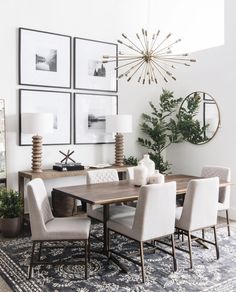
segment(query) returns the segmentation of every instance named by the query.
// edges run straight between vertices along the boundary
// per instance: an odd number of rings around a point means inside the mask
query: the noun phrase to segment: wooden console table
[[[25,179],[31,180],[36,178],[40,178],[44,180],[51,179],[53,179],[65,177],[82,176],[86,176],[88,170],[65,171],[58,171],[50,169],[46,169],[41,172],[35,173],[37,172],[27,171],[19,171],[18,174],[18,189],[21,196],[21,200],[23,208],[23,214],[24,212],[24,195]],[[117,167],[113,166],[105,169],[116,169],[120,175],[121,175],[127,171],[127,166],[121,167]],[[88,169],[92,171],[92,168]]]

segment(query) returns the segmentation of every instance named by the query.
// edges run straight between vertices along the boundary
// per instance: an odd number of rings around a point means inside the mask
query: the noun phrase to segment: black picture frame
[[[43,87],[48,87],[70,89],[72,85],[71,67],[72,59],[72,37],[67,35],[44,31],[21,27],[20,26],[18,36],[19,40],[18,51],[18,81],[19,85]],[[33,41],[38,35],[38,44],[31,44],[30,40]],[[53,39],[53,48],[49,49],[50,43],[50,38]],[[58,63],[64,59],[64,64]],[[65,54],[67,58],[63,58]],[[42,82],[42,78],[46,78]],[[58,47],[61,43],[61,48]],[[39,54],[38,51],[42,52],[42,56],[40,52]],[[56,41],[58,46],[56,48]]]
[[[22,133],[22,113],[33,112],[51,112],[55,113],[56,119],[56,123],[59,125],[57,129],[59,133],[49,134],[48,139],[46,135],[43,138],[43,145],[68,145],[72,144],[72,93],[64,91],[38,90],[30,89],[19,89],[19,146],[30,146],[32,145],[31,141],[32,135]],[[46,142],[52,140],[59,136],[61,137],[61,127],[62,123],[66,123],[66,127],[64,130],[68,136],[65,143],[61,139],[54,142]],[[61,106],[60,114],[64,113],[65,119],[61,117],[59,119],[57,110],[59,109],[59,106]],[[65,104],[60,105],[61,100],[65,98]],[[28,106],[27,102],[32,100],[32,104]],[[45,110],[42,111],[42,105],[45,105]],[[56,96],[57,98],[57,102],[55,102]]]
[[[118,90],[118,73],[115,69],[118,65],[118,45],[114,43],[84,38],[74,37],[74,66],[73,70],[74,74],[74,89],[81,90],[86,90],[100,92],[109,92],[116,93]],[[103,64],[102,61],[102,55],[116,55],[116,60],[115,62]],[[94,69],[99,75],[98,71],[102,72],[106,71],[103,75],[101,72],[101,76],[96,76],[92,73]],[[89,52],[94,45],[94,52]],[[96,66],[100,66],[100,68],[96,69]]]
[[[118,114],[118,95],[112,94],[107,94],[85,93],[74,93],[74,144],[77,145],[100,144],[114,144],[115,140],[112,134],[105,133],[105,122],[106,121],[102,120],[104,128],[99,133],[106,135],[105,140],[99,139],[94,139],[88,138],[92,135],[89,132],[89,113],[90,109],[88,107],[89,103],[94,107],[95,103],[99,103],[99,97],[100,101],[108,106],[108,103],[110,103],[110,109],[107,108],[102,110],[101,114],[105,116],[107,115]],[[77,124],[77,116],[80,119],[78,124],[82,127],[84,126],[84,130],[78,129]],[[87,103],[87,111],[89,112],[84,112],[85,108],[82,103]],[[83,99],[79,104],[77,99],[83,96]],[[82,113],[77,111],[78,109],[83,111]],[[83,134],[87,136],[84,139]],[[81,137],[79,140],[77,136]],[[91,99],[89,102],[89,97]],[[98,120],[95,122],[99,122]]]

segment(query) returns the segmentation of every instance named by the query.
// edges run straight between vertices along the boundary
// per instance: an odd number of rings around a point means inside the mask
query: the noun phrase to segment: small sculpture
[[[75,163],[77,162],[70,157],[74,152],[75,151],[71,151],[71,153],[69,149],[67,152],[67,154],[63,152],[60,150],[59,151],[60,153],[65,156],[61,161],[61,163],[67,164],[68,162],[68,160],[70,160],[74,163]]]

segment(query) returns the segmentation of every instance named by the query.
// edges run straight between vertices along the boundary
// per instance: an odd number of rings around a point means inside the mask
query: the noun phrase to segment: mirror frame
[[[192,95],[196,93],[199,93],[201,97],[201,102],[204,101],[213,101],[216,106],[218,114],[218,122],[217,127],[214,133],[211,138],[210,137],[207,141],[197,144],[199,143],[194,143],[186,139],[185,141],[186,141],[194,145],[203,145],[209,142],[214,138],[218,131],[221,125],[221,119],[219,107],[215,99],[212,95],[208,93],[203,91],[197,90],[187,95],[183,100],[179,108],[179,115],[180,117],[180,112],[181,108],[186,100],[188,98]],[[205,99],[205,95],[206,95],[210,96],[211,100]],[[203,110],[205,111],[205,107]]]

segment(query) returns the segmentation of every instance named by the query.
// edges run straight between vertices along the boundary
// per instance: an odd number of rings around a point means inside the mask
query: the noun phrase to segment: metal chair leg
[[[32,274],[33,262],[35,247],[35,242],[33,241],[31,254],[30,265],[28,279],[31,279]]]
[[[206,230],[202,229],[202,239],[206,238],[205,237],[205,231]]]
[[[88,262],[90,262],[90,258],[91,252],[90,254],[91,249],[91,245],[90,236],[88,239]]]
[[[111,254],[110,249],[111,235],[110,229],[108,229],[107,239],[108,253],[108,259],[110,259]]]
[[[228,236],[232,235],[230,233],[230,226],[229,219],[228,210],[226,210],[226,217],[228,232]]]
[[[85,240],[85,280],[87,280],[88,276],[88,240]]]
[[[174,271],[177,271],[177,262],[176,258],[175,247],[174,234],[171,235],[172,248],[173,262],[174,267]]]
[[[40,261],[41,253],[43,242],[40,242],[39,245],[38,260],[39,261]]]
[[[189,231],[188,232],[188,245],[189,249],[190,263],[190,268],[193,268],[192,253],[191,239],[191,235]]]
[[[213,227],[214,233],[215,244],[216,252],[216,256],[218,260],[220,256],[219,253],[219,249],[217,239],[216,230],[216,226]]]
[[[145,277],[144,262],[144,257],[143,246],[143,242],[140,242],[140,250],[141,264],[142,278],[142,282],[145,283]]]

